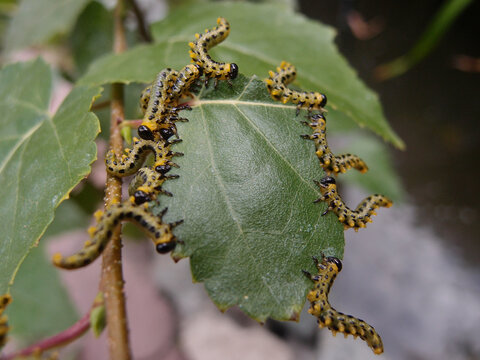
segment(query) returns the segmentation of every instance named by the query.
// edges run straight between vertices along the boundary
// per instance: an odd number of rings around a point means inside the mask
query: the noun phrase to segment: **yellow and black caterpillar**
[[[76,269],[87,265],[94,261],[103,251],[111,237],[116,226],[123,221],[127,221],[134,222],[142,228],[154,242],[157,252],[162,253],[166,253],[170,251],[175,247],[177,240],[172,231],[174,227],[182,223],[184,220],[166,224],[162,222],[162,218],[168,209],[165,208],[162,213],[158,216],[153,215],[149,210],[147,204],[140,206],[136,206],[126,202],[112,205],[106,212],[98,211],[94,214],[97,219],[97,226],[89,229],[91,239],[85,242],[83,249],[71,256],[65,257],[58,253],[54,255],[53,262],[55,266],[66,269]]]
[[[236,78],[238,74],[238,66],[234,63],[223,63],[213,60],[208,53],[208,50],[220,43],[230,34],[230,26],[226,19],[219,17],[217,20],[217,26],[212,29],[206,29],[204,34],[195,34],[196,40],[192,42],[189,42],[190,51],[189,52],[192,62],[197,64],[202,68],[206,78],[214,78],[218,80],[232,80]]]
[[[154,168],[160,173],[164,174],[169,171],[173,167],[177,167],[179,166],[170,160],[174,156],[182,156],[184,153],[172,152],[170,148],[171,143],[156,142],[151,140],[146,140],[133,138],[133,148],[124,150],[125,154],[118,160],[115,154],[111,149],[107,154],[105,162],[106,164],[107,171],[113,175],[120,177],[128,176],[136,173],[141,168],[144,163],[146,158],[150,152],[154,154]]]
[[[326,118],[321,114],[316,114],[309,116],[310,122],[302,122],[313,129],[313,135],[300,135],[305,139],[313,140],[316,148],[316,154],[322,167],[328,174],[332,173],[336,174],[340,173],[344,173],[350,168],[354,168],[363,173],[369,170],[364,161],[357,156],[349,153],[340,155],[334,155],[328,145],[326,137]]]
[[[285,104],[290,101],[294,104],[297,104],[297,115],[301,107],[307,107],[309,112],[314,109],[319,110],[323,110],[327,102],[327,98],[324,94],[317,92],[298,91],[288,88],[287,85],[294,81],[296,77],[296,67],[287,62],[283,61],[278,68],[277,66],[277,72],[269,71],[269,78],[265,79],[265,81],[268,90],[272,98]]]
[[[129,194],[131,197],[131,202],[138,205],[157,199],[157,194],[161,194],[169,196],[174,196],[170,193],[161,187],[166,180],[178,178],[178,175],[167,175],[158,172],[149,167],[142,167],[135,175],[129,185]]]
[[[7,341],[7,336],[9,329],[8,321],[8,317],[5,315],[3,313],[5,309],[11,301],[11,296],[7,294],[0,296],[0,349],[4,346]]]
[[[342,268],[342,263],[338,258],[332,257],[325,257],[322,255],[321,261],[314,257],[313,259],[318,270],[318,274],[313,275],[304,270],[304,274],[315,283],[315,288],[308,293],[307,298],[311,305],[309,313],[316,317],[320,328],[327,327],[335,337],[337,332],[343,333],[346,337],[351,334],[355,338],[358,336],[368,344],[375,354],[379,354],[383,353],[383,344],[381,338],[372,326],[360,319],[337,311],[331,306],[328,299],[328,295],[336,277]]]
[[[359,204],[355,210],[352,210],[346,206],[337,191],[335,178],[327,176],[318,181],[314,181],[319,187],[322,194],[322,197],[314,201],[317,202],[324,201],[328,203],[328,209],[321,215],[325,215],[329,211],[335,212],[340,222],[344,224],[344,229],[353,228],[356,232],[360,228],[364,228],[368,222],[371,222],[371,216],[376,214],[374,210],[379,207],[389,207],[393,204],[391,200],[384,196],[379,194],[372,195],[366,198]]]
[[[176,132],[169,118],[170,115],[176,116],[168,102],[169,94],[169,90],[175,81],[178,74],[176,71],[170,68],[166,68],[158,74],[153,84],[146,88],[142,93],[140,103],[141,101],[142,111],[144,110],[144,117],[142,123],[137,130],[140,137],[146,140],[159,141],[161,136],[165,141]]]
[[[184,95],[188,95],[192,85],[202,74],[202,68],[194,63],[187,65],[179,72],[169,68],[163,70],[158,74],[154,83],[146,88],[142,91],[140,102],[144,117],[142,123],[138,129],[138,133],[141,138],[148,140],[159,140],[160,136],[166,142],[172,135],[177,134],[176,121],[189,121],[186,119],[178,116],[178,111],[184,109],[188,109],[188,106],[177,106],[178,100]]]

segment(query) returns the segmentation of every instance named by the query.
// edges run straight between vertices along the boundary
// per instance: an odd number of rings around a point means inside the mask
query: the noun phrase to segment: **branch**
[[[111,359],[126,360],[131,360],[131,353],[129,341],[124,291],[124,282],[122,270],[122,257],[121,248],[120,225],[114,232],[111,240],[103,253],[101,288],[104,294],[105,300],[109,353]],[[110,148],[119,156],[123,150],[123,142],[119,125],[124,119],[123,84],[114,83],[112,87],[111,112],[110,135]],[[117,0],[114,16],[114,53],[123,53],[126,49],[125,29],[123,24],[124,12],[124,0]],[[106,184],[105,203],[107,207],[114,203],[121,201],[122,182],[120,178],[108,174]]]
[[[40,341],[24,349],[8,355],[0,356],[0,360],[11,360],[16,358],[29,356],[33,354],[40,354],[51,349],[63,346],[81,337],[90,327],[90,317],[93,310],[100,306],[104,305],[103,301],[96,299],[93,304],[89,312],[84,315],[80,320],[67,329],[49,338]]]

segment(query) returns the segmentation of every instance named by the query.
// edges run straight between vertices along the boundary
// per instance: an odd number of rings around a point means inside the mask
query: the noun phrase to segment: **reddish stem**
[[[27,356],[38,353],[42,353],[50,349],[59,347],[67,344],[83,335],[90,327],[90,311],[77,322],[69,328],[49,338],[42,340],[37,343],[17,352],[7,355],[0,357],[0,360],[10,360],[14,359],[18,357]]]

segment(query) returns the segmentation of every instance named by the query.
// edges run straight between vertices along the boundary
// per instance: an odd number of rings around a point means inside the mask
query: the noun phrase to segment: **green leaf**
[[[84,10],[79,17],[70,37],[70,43],[72,47],[74,59],[77,66],[78,73],[83,74],[91,62],[100,56],[110,52],[113,46],[113,15],[103,5],[96,1],[92,1]]]
[[[127,83],[132,81],[151,82],[158,71],[166,67],[180,68],[190,61],[188,53],[188,42],[194,40],[194,34],[215,26],[217,16],[224,16],[231,24],[231,34],[223,43],[211,50],[212,58],[227,62],[234,62],[238,64],[241,72],[247,75],[255,74],[263,78],[268,76],[268,71],[273,70],[284,60],[291,62],[297,67],[297,80],[294,85],[307,90],[315,90],[325,92],[328,98],[328,107],[342,112],[361,126],[365,126],[396,146],[400,148],[404,147],[402,140],[397,136],[386,121],[377,95],[373,91],[366,87],[336,48],[334,41],[335,31],[329,27],[308,19],[302,16],[271,5],[262,5],[247,3],[217,3],[194,5],[177,9],[162,21],[151,26],[155,41],[155,45],[139,46],[121,55],[109,55],[92,64],[81,83],[98,84],[118,81]]]
[[[300,123],[301,118],[296,118],[294,108],[273,102],[267,92],[264,83],[254,76],[250,79],[240,76],[231,88],[224,82],[201,93],[194,103],[194,110],[186,114],[190,122],[177,125],[183,141],[173,148],[186,154],[173,159],[182,167],[177,171],[181,178],[166,182],[165,189],[174,193],[172,198],[162,197],[161,207],[168,206],[167,221],[184,219],[184,223],[176,229],[176,233],[186,244],[177,246],[175,258],[190,256],[192,275],[195,281],[204,282],[211,299],[223,310],[236,304],[250,316],[260,321],[270,317],[283,320],[296,319],[303,306],[306,294],[312,284],[302,273],[302,269],[314,270],[311,256],[323,253],[342,258],[344,245],[343,228],[334,214],[321,216],[327,205],[312,203],[321,195],[313,180],[324,176],[310,142],[299,137],[310,129]]]
[[[76,311],[65,289],[61,283],[58,272],[51,264],[45,253],[45,246],[42,245],[38,248],[34,248],[21,266],[11,293],[13,300],[7,311],[12,331],[12,335],[24,345],[32,343],[41,339],[55,334],[73,325],[78,318]]]
[[[21,48],[32,45],[37,45],[49,41],[54,35],[67,33],[71,28],[74,23],[76,18],[85,6],[91,0],[22,0],[19,7],[10,24],[6,38],[5,46],[7,51]]]
[[[102,333],[106,326],[106,311],[104,303],[104,297],[103,292],[99,292],[95,298],[94,305],[90,313],[90,327],[96,338],[100,337],[101,333]]]
[[[0,71],[0,111],[3,115],[0,120],[0,191],[2,202],[0,212],[2,235],[0,242],[0,293],[5,293],[19,266],[31,248],[39,239],[53,219],[54,209],[67,197],[74,186],[90,172],[90,164],[96,159],[96,148],[94,140],[99,131],[98,119],[89,110],[93,99],[100,95],[101,87],[76,87],[66,98],[53,118],[47,112],[51,90],[51,73],[49,68],[41,59],[32,62],[9,65]]]

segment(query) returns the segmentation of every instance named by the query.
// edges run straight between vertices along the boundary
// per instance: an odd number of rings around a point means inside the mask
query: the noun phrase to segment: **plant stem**
[[[121,228],[118,226],[103,254],[101,287],[104,294],[106,311],[106,318],[110,359],[127,360],[131,359],[131,353],[129,341],[124,291],[124,282],[122,268],[122,255],[121,250],[122,246],[120,234]],[[124,119],[123,85],[115,82],[112,86],[111,112],[110,135],[110,148],[119,156],[123,150],[123,142],[119,125]],[[114,13],[114,43],[113,47],[114,53],[121,53],[126,50],[125,28],[123,23],[124,11],[124,0],[118,0]],[[107,173],[105,200],[106,207],[121,201],[122,180]]]
[[[8,355],[0,356],[0,360],[10,360],[22,357],[26,357],[35,354],[40,354],[50,349],[56,348],[67,344],[82,336],[90,327],[90,316],[92,311],[97,307],[103,305],[103,302],[94,302],[90,311],[86,314],[77,322],[67,329],[49,338],[40,341],[24,349]]]

